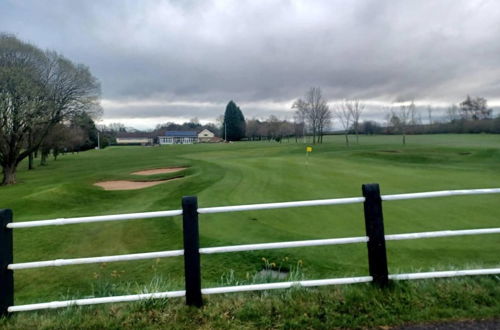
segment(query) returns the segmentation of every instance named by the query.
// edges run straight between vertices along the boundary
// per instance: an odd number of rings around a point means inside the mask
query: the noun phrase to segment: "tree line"
[[[386,108],[385,122],[379,122],[371,120],[361,120],[366,107],[365,103],[357,99],[345,99],[330,105],[323,96],[320,87],[312,87],[300,98],[293,102],[292,108],[294,112],[293,120],[280,119],[273,115],[265,119],[254,118],[245,120],[244,116],[240,108],[232,100],[228,103],[225,113],[219,119],[219,129],[214,125],[209,129],[227,141],[249,140],[288,141],[292,138],[297,142],[307,136],[311,137],[313,143],[322,143],[324,134],[344,134],[346,146],[350,144],[350,135],[354,135],[358,144],[360,134],[402,134],[402,143],[406,144],[406,134],[445,133],[477,133],[481,132],[500,133],[500,118],[492,119],[492,109],[487,107],[487,99],[480,97],[467,97],[463,102],[449,107],[447,111],[449,121],[443,120],[439,122],[432,120],[432,107],[427,107],[428,124],[423,123],[422,114],[413,101]],[[334,132],[330,129],[334,120],[341,126],[341,130]]]
[[[79,146],[89,143],[89,137],[82,134],[83,127],[89,123],[84,123],[101,112],[99,104],[100,84],[85,65],[75,63],[53,51],[44,51],[11,35],[0,33],[0,163],[3,173],[2,185],[16,183],[16,170],[22,160],[39,152],[46,157],[47,151],[57,144],[58,148],[67,143],[66,147],[73,148],[69,140],[75,140],[79,134]],[[72,138],[63,138],[68,135]]]
[[[358,100],[345,100],[335,105],[335,107],[332,112],[327,101],[324,97],[319,87],[312,87],[305,93],[304,97],[298,99],[293,103],[294,117],[293,121],[281,120],[273,115],[265,120],[255,118],[245,121],[243,114],[233,101],[229,102],[222,120],[236,130],[238,134],[228,134],[227,140],[240,140],[244,138],[251,140],[275,140],[280,142],[285,138],[289,139],[294,136],[296,143],[301,138],[309,134],[312,138],[312,144],[323,142],[323,137],[330,129],[332,121],[335,118],[341,122],[344,128],[347,133],[353,123],[357,135],[361,114],[364,109],[364,104]],[[349,143],[348,136],[346,132],[346,143]],[[221,134],[224,134],[224,123]]]
[[[423,124],[422,112],[418,112],[415,104],[412,100],[409,104],[404,104],[397,107],[393,107],[388,110],[386,117],[386,124],[384,128],[379,126],[376,133],[395,134],[402,134],[402,143],[406,144],[406,134],[425,134],[448,133],[500,133],[500,116],[493,118],[493,110],[488,107],[487,100],[482,97],[472,97],[468,95],[465,100],[457,105],[452,105],[446,109],[446,115],[444,119],[436,120],[432,120],[433,108],[430,106],[427,107],[427,123]],[[371,125],[372,128],[377,125]]]

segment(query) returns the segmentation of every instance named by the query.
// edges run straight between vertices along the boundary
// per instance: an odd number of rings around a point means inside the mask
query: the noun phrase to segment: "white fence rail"
[[[130,302],[143,300],[167,298],[182,297],[186,295],[186,290],[175,291],[141,294],[120,296],[59,301],[44,303],[12,306],[8,308],[8,312],[32,311],[36,310],[62,308],[64,307],[111,303]],[[286,289],[294,287],[312,287],[336,285],[361,283],[372,282],[374,277],[368,276],[354,277],[331,279],[317,280],[309,280],[286,282],[282,282],[259,284],[206,288],[201,290],[202,294],[217,294],[282,289]],[[500,274],[500,268],[494,268],[490,269],[483,269],[461,270],[414,273],[398,274],[392,274],[388,276],[392,280],[409,280],[439,278],[481,275],[491,275]]]
[[[66,218],[10,223],[6,226],[9,228],[27,228],[45,226],[61,225],[110,221],[129,220],[178,216],[183,214],[182,210],[171,210],[164,211],[137,213],[110,215],[88,217]],[[365,197],[352,197],[350,198],[344,198],[304,201],[256,204],[202,208],[198,208],[198,213],[202,214],[246,211],[287,208],[313,206],[322,206],[361,203],[365,201]],[[444,197],[467,195],[492,194],[500,193],[500,188],[485,189],[452,190],[428,192],[386,195],[381,196],[383,201]]]
[[[13,223],[11,211],[0,213],[0,219],[7,229],[0,239],[1,248],[10,250],[5,253],[8,257],[0,281],[0,285],[7,288],[6,292],[12,291],[11,297],[0,297],[0,305],[5,301],[13,303],[13,279],[12,271],[33,268],[139,260],[183,256],[186,264],[186,290],[110,297],[81,299],[15,306],[0,306],[0,314],[4,315],[13,312],[66,307],[71,306],[122,302],[161,298],[168,298],[186,296],[187,304],[201,306],[201,294],[211,294],[289,288],[295,286],[301,287],[373,282],[383,285],[386,280],[405,280],[474,275],[500,274],[500,268],[433,272],[401,274],[388,274],[385,247],[385,241],[444,237],[468,235],[500,234],[500,228],[490,228],[459,230],[452,230],[384,235],[381,201],[390,201],[410,199],[500,193],[500,188],[485,189],[453,190],[390,195],[380,195],[378,185],[363,185],[363,197],[357,197],[291,202],[198,208],[196,200],[183,204],[183,210],[178,210],[59,219]],[[184,227],[184,249],[175,250],[108,256],[13,263],[12,238],[12,229],[83,223],[169,217],[183,215]],[[238,286],[200,289],[199,285],[200,279],[199,254],[207,254],[275,249],[348,244],[353,243],[367,243],[370,267],[370,276],[246,285]],[[233,212],[314,206],[340,205],[353,203],[364,203],[367,236],[253,244],[198,248],[198,214]],[[195,235],[186,240],[186,232],[191,233]],[[189,270],[196,272],[195,276],[187,275]]]
[[[183,256],[185,250],[172,250],[170,251],[165,251],[120,255],[82,258],[62,259],[11,264],[8,265],[8,269],[15,270],[50,267],[67,266],[85,264],[130,261]],[[275,249],[304,247],[323,246],[357,243],[365,243],[369,241],[368,235],[359,237],[339,238],[269,243],[252,244],[199,248],[200,254],[210,254],[234,252],[240,252]],[[491,234],[500,233],[500,228],[488,228],[484,229],[460,230],[453,230],[425,232],[385,235],[385,240],[403,240],[458,236],[470,235]]]
[[[135,213],[111,215],[97,216],[86,217],[66,218],[61,218],[57,219],[33,221],[13,223],[9,223],[6,228],[26,228],[46,226],[57,226],[61,225],[85,223],[100,222],[112,221],[129,220],[152,218],[168,217],[182,215],[182,210],[171,210],[169,211],[146,212],[140,213]]]

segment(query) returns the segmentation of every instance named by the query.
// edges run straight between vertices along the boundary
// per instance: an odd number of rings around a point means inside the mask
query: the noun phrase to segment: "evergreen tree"
[[[226,107],[222,129],[222,136],[225,140],[230,141],[238,141],[242,139],[245,135],[245,127],[246,129],[245,119],[242,112],[238,106],[231,100]]]

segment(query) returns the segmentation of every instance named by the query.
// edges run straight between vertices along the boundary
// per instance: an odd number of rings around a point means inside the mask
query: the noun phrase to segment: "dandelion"
[[[275,266],[276,268],[276,264],[273,262],[269,265],[274,268]]]

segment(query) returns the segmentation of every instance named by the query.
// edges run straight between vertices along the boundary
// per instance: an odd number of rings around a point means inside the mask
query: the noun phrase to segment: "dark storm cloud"
[[[274,112],[283,114],[292,99],[299,97],[311,86],[321,86],[328,99],[354,98],[388,103],[413,99],[431,103],[457,103],[468,94],[487,97],[491,103],[500,103],[500,41],[500,3],[492,1],[219,1],[51,1],[49,6],[45,1],[0,1],[0,30],[10,32],[43,48],[55,49],[73,60],[87,64],[102,83],[105,113],[105,118],[148,118],[164,113],[169,117],[185,117],[216,118],[230,98],[247,105],[246,116],[264,116]],[[174,105],[180,101],[190,103],[182,106]],[[373,107],[372,117],[381,107]],[[148,106],[148,102],[157,102],[156,106]],[[130,108],[129,102],[140,103]]]

